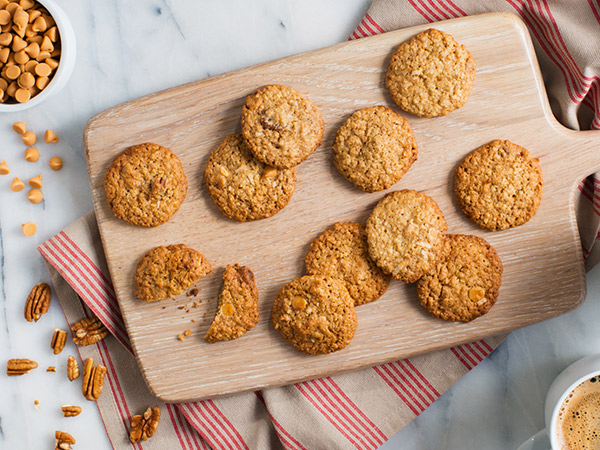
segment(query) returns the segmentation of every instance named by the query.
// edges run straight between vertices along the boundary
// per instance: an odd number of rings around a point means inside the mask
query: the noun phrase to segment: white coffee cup
[[[583,382],[589,379],[600,375],[600,354],[588,356],[570,365],[557,376],[551,385],[546,396],[545,403],[545,419],[546,429],[539,432],[531,438],[526,441],[518,450],[529,450],[547,448],[549,443],[552,450],[560,450],[558,422],[561,407],[573,390]]]

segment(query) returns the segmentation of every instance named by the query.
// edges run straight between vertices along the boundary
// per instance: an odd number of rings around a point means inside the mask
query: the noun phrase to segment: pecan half
[[[47,313],[50,305],[51,297],[51,290],[49,285],[45,283],[40,283],[35,285],[30,292],[26,301],[24,312],[25,319],[30,322],[34,321],[37,322],[43,314]]]
[[[129,437],[132,443],[137,443],[141,440],[145,441],[152,437],[156,430],[160,419],[161,412],[159,407],[155,405],[155,406],[147,408],[143,415],[136,415],[131,418],[131,429]]]
[[[55,450],[70,450],[73,448],[70,446],[76,443],[75,439],[69,434],[65,432],[59,431],[55,431]]]
[[[94,366],[94,362],[93,358],[87,358],[84,364],[82,379],[82,392],[86,399],[92,401],[97,400],[102,392],[102,389],[107,368],[101,365]]]
[[[95,318],[85,318],[74,324],[71,328],[73,335],[73,342],[77,345],[85,346],[93,344],[100,341],[108,335],[108,330],[100,320],[94,317]]]
[[[56,355],[60,354],[64,348],[66,343],[67,333],[66,331],[59,329],[55,329],[52,338],[51,343],[51,347]]]
[[[67,365],[67,374],[70,381],[73,381],[79,377],[80,373],[78,363],[76,359],[73,356],[69,355]]]
[[[65,405],[60,408],[63,412],[64,417],[73,417],[78,415],[81,413],[82,409],[81,407],[73,405]]]
[[[19,376],[27,373],[31,370],[37,368],[38,366],[37,362],[27,359],[11,359],[7,361],[7,376]]]

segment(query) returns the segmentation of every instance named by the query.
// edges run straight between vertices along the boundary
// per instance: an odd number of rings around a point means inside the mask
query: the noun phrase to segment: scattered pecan
[[[38,367],[37,362],[27,359],[11,359],[7,361],[7,376],[19,376],[29,372],[29,371]]]
[[[76,359],[73,356],[69,355],[67,365],[67,374],[70,381],[73,381],[79,377],[80,373],[78,363]]]
[[[67,333],[66,331],[59,329],[55,329],[52,337],[51,344],[51,348],[53,348],[55,355],[59,355],[64,348],[66,343]]]
[[[56,367],[54,366],[49,366],[46,370],[46,372],[56,372]]]
[[[145,441],[152,437],[156,430],[160,419],[161,412],[159,407],[155,405],[155,406],[147,408],[143,415],[136,415],[131,418],[131,422],[130,441],[133,443],[137,443],[141,440]]]
[[[51,297],[51,290],[49,285],[45,283],[39,283],[33,287],[27,298],[24,311],[25,319],[30,322],[34,321],[37,322],[43,314],[47,313],[50,305]]]
[[[94,317],[95,318],[85,318],[74,324],[71,328],[73,335],[73,342],[77,345],[85,346],[93,344],[105,338],[108,334],[108,330],[99,319]]]
[[[72,449],[71,445],[76,443],[75,439],[69,434],[65,432],[59,431],[55,431],[55,450],[70,450]]]
[[[93,358],[87,358],[84,364],[82,379],[82,392],[86,399],[92,401],[97,400],[102,392],[102,389],[107,368],[101,365],[94,366],[94,362]]]
[[[286,127],[286,126],[274,121],[274,119],[267,117],[262,116],[260,120],[260,124],[265,128],[271,130],[279,132],[283,131]]]
[[[65,405],[60,409],[62,409],[64,417],[73,417],[78,415],[81,413],[82,409],[81,407],[73,405]]]

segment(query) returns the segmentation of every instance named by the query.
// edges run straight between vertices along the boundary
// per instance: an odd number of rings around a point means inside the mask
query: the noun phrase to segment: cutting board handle
[[[600,171],[600,130],[596,130],[576,131],[565,129],[565,132],[573,143],[573,145],[567,146],[563,152],[557,152],[560,154],[561,162],[564,166],[565,183],[569,183],[578,182],[588,176],[595,172]]]

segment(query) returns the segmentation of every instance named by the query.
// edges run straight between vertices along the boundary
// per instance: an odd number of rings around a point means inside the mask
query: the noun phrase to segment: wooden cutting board
[[[301,381],[436,350],[536,323],[576,308],[585,298],[585,274],[573,203],[575,188],[584,176],[600,168],[600,132],[573,132],[561,126],[552,116],[529,34],[521,21],[511,14],[493,13],[436,23],[435,27],[450,33],[470,50],[477,63],[476,83],[466,106],[441,118],[421,119],[398,111],[384,88],[384,77],[389,57],[398,44],[429,26],[420,26],[353,41],[240,70],[163,91],[109,109],[90,120],[84,134],[95,209],[110,272],[132,344],[149,387],[161,399],[174,402],[194,400]],[[355,188],[334,169],[330,149],[337,129],[356,109],[379,104],[394,108],[410,121],[419,145],[419,158],[401,181],[389,190],[408,188],[424,191],[439,203],[452,232],[482,236],[496,248],[505,266],[499,300],[487,315],[467,324],[446,322],[430,317],[419,305],[414,287],[395,280],[380,301],[358,307],[358,331],[347,349],[329,355],[308,356],[294,350],[269,323],[274,296],[285,283],[303,274],[303,259],[311,241],[336,221],[365,221],[374,205],[386,192],[367,194]],[[209,154],[226,135],[240,131],[240,116],[244,98],[259,87],[271,83],[285,84],[302,92],[320,108],[326,123],[323,144],[297,170],[298,180],[294,196],[286,208],[270,219],[240,224],[224,217],[211,201],[202,177]],[[501,232],[487,232],[470,223],[460,211],[453,196],[453,170],[467,153],[493,139],[508,139],[525,147],[540,161],[545,181],[543,200],[536,216],[525,225]],[[153,229],[137,228],[115,218],[104,199],[103,176],[112,159],[127,146],[150,141],[170,148],[181,158],[190,185],[185,203],[168,223]],[[202,252],[211,261],[215,271],[198,283],[198,298],[182,296],[160,303],[144,304],[133,296],[133,275],[138,259],[154,246],[184,243]],[[247,265],[254,271],[259,289],[260,321],[253,330],[235,341],[208,344],[203,338],[215,311],[224,267],[231,262]],[[181,342],[176,337],[188,328],[193,334]],[[202,300],[198,307],[185,312],[194,300]]]

